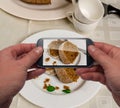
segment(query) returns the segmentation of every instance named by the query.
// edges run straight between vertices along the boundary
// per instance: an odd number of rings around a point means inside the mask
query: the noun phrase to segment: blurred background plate
[[[40,10],[45,10],[43,11],[48,10],[53,10],[65,7],[71,3],[66,0],[51,0],[51,4],[46,4],[42,5],[44,4],[41,5],[37,4],[39,5],[30,4],[23,2],[20,0],[13,0],[14,2],[21,6],[26,8]]]
[[[43,7],[43,9],[38,8],[38,6],[33,6],[35,5],[31,6],[30,4],[30,6],[17,0],[17,2],[14,0],[0,0],[0,8],[9,13],[15,16],[27,19],[36,20],[54,20],[64,18],[66,17],[66,12],[70,11],[71,9],[72,11],[72,4],[68,2],[68,4],[66,1],[65,5],[61,5],[61,7],[57,8],[46,9],[46,7]]]

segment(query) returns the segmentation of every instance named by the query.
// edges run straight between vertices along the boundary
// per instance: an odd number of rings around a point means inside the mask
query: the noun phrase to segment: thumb
[[[89,53],[95,61],[99,63],[104,69],[109,68],[111,65],[111,61],[112,61],[110,57],[104,52],[98,48],[92,45],[91,44],[88,48],[88,51]]]
[[[23,57],[20,61],[23,65],[24,63],[25,68],[27,68],[27,69],[31,67],[32,65],[36,63],[38,59],[42,56],[43,50],[41,47],[36,47],[38,48],[35,48]]]

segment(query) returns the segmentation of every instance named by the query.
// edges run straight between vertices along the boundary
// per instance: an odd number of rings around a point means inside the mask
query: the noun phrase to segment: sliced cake
[[[79,55],[79,51],[77,47],[77,46],[72,43],[68,41],[66,41],[60,45],[59,50],[59,56],[61,61],[65,64],[70,64],[74,62],[75,60]]]
[[[58,52],[59,48],[59,46],[65,41],[57,40],[56,41],[52,41],[48,46],[48,51],[49,55],[55,58],[59,58],[59,50]]]
[[[26,3],[33,4],[51,4],[51,0],[20,0]]]
[[[55,68],[55,71],[58,78],[61,82],[65,83],[69,83],[76,82],[78,80],[79,76],[76,74],[76,70],[73,68]]]

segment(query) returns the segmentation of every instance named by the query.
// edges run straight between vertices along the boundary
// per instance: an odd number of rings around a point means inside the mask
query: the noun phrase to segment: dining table
[[[27,19],[15,16],[10,13],[7,12],[2,9],[0,9],[0,50],[1,50],[12,45],[15,45],[21,43],[22,41],[30,36],[35,33],[47,30],[54,29],[67,30],[79,33],[85,37],[92,39],[94,41],[99,42],[103,42],[114,45],[118,47],[120,47],[120,18],[116,15],[110,14],[112,15],[106,15],[100,22],[97,27],[93,32],[87,33],[83,33],[79,31],[76,31],[76,30],[73,25],[66,17],[58,19],[52,20],[37,20]],[[119,108],[119,107],[115,102],[110,91],[109,91],[105,85],[102,85],[98,93],[90,100],[84,104],[80,106],[76,107],[77,108]],[[42,108],[38,106],[33,104],[27,100],[22,96],[18,93],[13,99],[12,104],[11,102],[10,108]]]

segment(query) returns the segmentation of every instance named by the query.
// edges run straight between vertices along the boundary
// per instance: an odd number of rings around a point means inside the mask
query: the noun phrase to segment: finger
[[[27,53],[33,49],[34,47],[35,49],[35,44],[17,44],[19,45],[9,47],[9,48],[13,53],[13,54],[17,56],[22,54]]]
[[[84,73],[91,72],[96,72],[97,71],[101,73],[105,73],[104,72],[103,68],[99,65],[95,65],[97,66],[94,66],[90,68],[78,68],[76,71],[77,74],[80,75]]]
[[[105,76],[101,73],[97,72],[93,72],[89,73],[90,72],[83,74],[81,74],[81,78],[85,79],[83,80],[88,80],[97,81],[103,84],[105,84]]]
[[[111,65],[112,60],[111,59],[108,55],[101,50],[96,47],[92,45],[91,44],[88,48],[88,51],[89,53],[95,61],[99,63],[104,69],[108,69]]]
[[[92,70],[92,72],[97,70],[97,66],[93,66],[95,67],[87,68],[78,68],[76,71],[77,74],[80,75],[87,72],[91,72]]]
[[[115,46],[105,43],[99,42],[95,42],[94,45],[98,48],[100,49],[107,54],[114,48],[115,48]],[[117,48],[117,47],[116,46],[116,48]]]
[[[27,69],[34,65],[41,56],[43,52],[43,49],[40,47],[36,47],[38,48],[35,48],[27,54],[21,59],[19,60],[21,64],[24,64],[24,67]]]
[[[38,69],[38,67],[36,63],[32,65],[28,70],[34,69]]]
[[[37,77],[45,72],[45,69],[38,69],[33,71],[32,71],[28,73],[27,78],[27,80],[29,80]]]
[[[31,69],[34,68],[38,68],[36,64],[35,64],[30,67]]]

